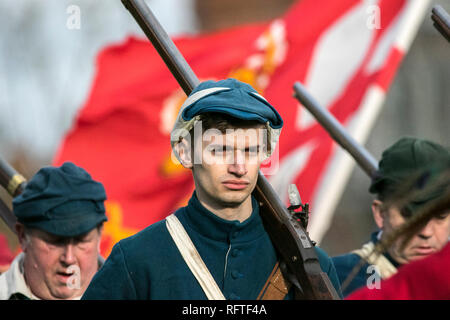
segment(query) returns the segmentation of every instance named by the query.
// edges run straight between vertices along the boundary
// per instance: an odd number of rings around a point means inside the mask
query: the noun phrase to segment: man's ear
[[[174,152],[178,155],[178,159],[184,167],[188,169],[192,169],[193,165],[192,157],[191,146],[190,142],[183,138],[183,139],[178,142],[178,143],[174,145]]]
[[[15,226],[15,227],[20,245],[23,252],[27,252],[26,251],[29,241],[25,232],[25,226],[21,223],[17,222]]]
[[[385,216],[383,206],[383,202],[377,199],[373,200],[371,207],[375,223],[377,224],[378,228],[382,229],[383,228]]]
[[[104,226],[103,228],[104,223],[101,223],[98,227],[97,225],[98,236],[97,251],[100,255],[101,250],[100,245],[101,247],[101,237],[103,230]]]

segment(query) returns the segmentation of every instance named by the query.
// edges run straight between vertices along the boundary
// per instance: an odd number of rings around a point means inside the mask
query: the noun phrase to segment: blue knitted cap
[[[70,162],[66,162],[60,167],[44,167],[37,172],[27,184],[24,192],[13,200],[13,210],[19,221],[28,227],[38,228],[54,235],[70,237],[80,235],[89,231],[107,219],[105,213],[104,200],[106,200],[106,194],[102,184],[93,180],[86,171]]]

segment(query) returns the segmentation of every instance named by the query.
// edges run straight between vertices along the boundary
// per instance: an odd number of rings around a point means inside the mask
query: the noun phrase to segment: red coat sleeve
[[[447,244],[442,250],[426,258],[408,264],[400,268],[398,273],[390,278],[382,281],[379,289],[370,289],[365,287],[358,290],[346,298],[349,300],[416,300],[420,299],[427,300],[439,300],[450,299],[450,244]]]

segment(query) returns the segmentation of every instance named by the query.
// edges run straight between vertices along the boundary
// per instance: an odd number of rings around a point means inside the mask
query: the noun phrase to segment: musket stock
[[[297,288],[297,297],[302,299],[335,300],[340,299],[326,273],[321,270],[319,262],[314,246],[307,233],[300,223],[287,209],[281,201],[266,178],[259,172],[258,181],[253,194],[260,204],[260,214],[266,229],[272,242],[287,266],[289,273],[294,276],[302,288]]]
[[[313,245],[306,232],[297,220],[289,218],[289,213],[264,176],[259,171],[257,185],[253,193],[255,197],[261,204],[261,214],[264,225],[276,249],[284,260],[289,270],[297,279],[301,286],[302,297],[306,299],[340,299],[326,274],[322,272]],[[184,91],[188,95],[200,82],[186,61],[143,0],[122,0],[123,5],[128,9],[156,49]]]

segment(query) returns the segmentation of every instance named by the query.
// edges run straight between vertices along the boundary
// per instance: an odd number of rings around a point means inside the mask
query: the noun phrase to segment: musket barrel
[[[4,187],[11,196],[14,197],[22,193],[24,188],[26,184],[26,179],[21,175],[12,167],[0,156],[0,185]],[[15,225],[17,221],[17,218],[4,202],[0,200],[0,216],[11,230],[15,233]]]
[[[357,143],[347,132],[343,126],[324,108],[320,106],[318,102],[313,98],[302,84],[297,81],[294,85],[294,95],[302,104],[326,130],[334,140],[352,156],[359,165],[371,178],[374,177],[378,167],[377,162],[373,156],[364,148]]]
[[[159,22],[144,1],[140,0],[121,0],[125,7],[129,10],[162,58],[165,63],[174,76],[187,96],[200,82],[199,80],[189,65],[174,44]]]
[[[440,6],[438,5],[434,5],[432,11],[432,15],[431,17],[434,22],[434,25],[437,30],[450,42],[450,15]]]
[[[7,163],[4,159],[0,157],[0,185],[4,187],[12,197],[19,195],[23,190],[25,185],[26,179]]]
[[[0,200],[0,216],[7,226],[14,232],[16,232],[15,229],[15,225],[17,221],[17,219],[15,215],[12,212],[6,205],[3,201]]]

